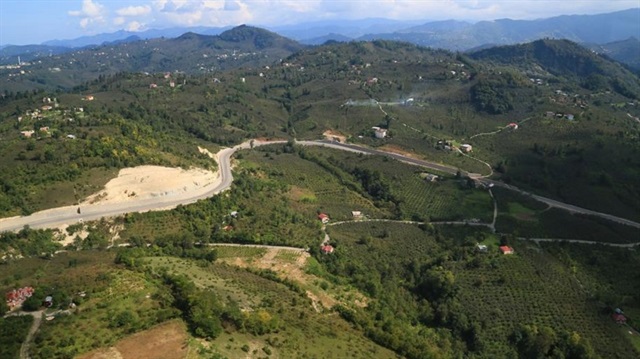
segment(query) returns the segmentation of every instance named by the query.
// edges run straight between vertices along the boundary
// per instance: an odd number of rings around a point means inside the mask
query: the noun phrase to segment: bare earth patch
[[[177,195],[195,191],[220,181],[219,174],[208,170],[194,168],[187,170],[182,169],[148,165],[131,168],[121,169],[118,176],[107,183],[105,189],[87,198],[82,204],[105,203],[119,203],[162,196]]]
[[[298,256],[292,261],[282,260],[277,257],[282,252],[295,252],[291,250],[275,248],[270,248],[262,257],[254,258],[249,261],[241,257],[219,259],[219,261],[240,267],[247,268],[269,269],[273,271],[283,278],[306,285],[314,283],[317,279],[316,277],[305,273],[304,269],[307,261],[310,256],[308,252],[302,251],[297,252]],[[318,291],[312,292],[307,289],[307,295],[312,301],[312,305],[316,311],[320,311],[318,304],[325,308],[329,309],[339,302],[334,298],[323,291]]]
[[[339,132],[332,130],[328,130],[323,133],[323,136],[328,140],[337,140],[342,143],[346,143],[347,137]]]
[[[393,145],[384,145],[379,148],[380,149],[384,151],[385,151],[407,156],[405,157],[416,158],[418,157],[413,153],[407,151],[397,146]]]
[[[115,346],[109,348],[97,350],[86,354],[79,357],[79,359],[174,359],[185,358],[188,352],[186,328],[182,322],[178,321],[172,321],[142,332],[134,334],[117,342]]]

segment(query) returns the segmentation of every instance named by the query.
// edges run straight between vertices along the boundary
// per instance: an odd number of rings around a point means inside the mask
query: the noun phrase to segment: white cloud
[[[95,18],[104,16],[105,7],[102,5],[96,2],[95,3],[91,0],[83,0],[82,9],[77,11],[69,11],[68,14],[72,16],[79,16],[89,18]]]
[[[125,29],[128,31],[135,32],[142,30],[144,28],[144,24],[142,24],[136,21],[133,21],[128,24],[127,25]]]
[[[79,24],[81,28],[86,29],[90,25],[94,23],[104,23],[107,10],[104,6],[98,3],[91,0],[83,0],[81,10],[71,11],[67,12],[71,16],[81,17]]]
[[[148,4],[143,6],[130,6],[123,8],[118,9],[116,12],[117,15],[122,16],[130,16],[130,17],[147,15],[151,12],[151,8]]]
[[[124,17],[117,17],[113,19],[113,24],[117,26],[124,24],[126,20],[125,19]]]

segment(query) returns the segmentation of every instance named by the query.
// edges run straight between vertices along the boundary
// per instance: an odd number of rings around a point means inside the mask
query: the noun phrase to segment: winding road
[[[89,220],[96,220],[106,217],[111,217],[128,213],[170,209],[178,206],[194,203],[199,200],[207,198],[226,190],[231,186],[233,179],[231,168],[231,156],[238,150],[266,145],[287,143],[284,141],[267,141],[251,140],[231,148],[226,148],[218,151],[220,182],[214,185],[204,187],[199,190],[181,195],[158,197],[143,199],[132,202],[105,204],[100,203],[83,205],[81,214],[77,212],[78,206],[72,206],[62,207],[41,211],[28,216],[0,219],[0,232],[21,230],[26,225],[32,228],[52,228],[67,224],[71,224]],[[370,155],[380,155],[389,157],[411,165],[418,166],[441,172],[455,175],[459,171],[464,177],[470,174],[454,167],[409,157],[403,155],[355,145],[325,140],[316,141],[297,141],[296,144],[307,146],[319,146]],[[608,214],[582,208],[537,195],[529,193],[518,188],[501,182],[485,178],[477,178],[482,184],[497,186],[509,189],[531,197],[552,207],[560,208],[571,212],[595,216],[619,223],[640,228],[640,223]]]

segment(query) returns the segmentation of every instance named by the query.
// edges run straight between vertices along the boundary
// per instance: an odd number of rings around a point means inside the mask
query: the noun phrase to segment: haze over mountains
[[[528,42],[543,38],[567,39],[579,43],[589,44],[593,50],[603,52],[620,61],[633,65],[640,62],[640,49],[632,39],[640,37],[640,8],[595,15],[568,15],[536,20],[519,20],[503,19],[473,23],[453,20],[420,23],[415,21],[402,21],[383,19],[374,19],[335,21],[323,21],[268,28],[274,32],[307,45],[317,45],[329,41],[373,40],[380,39],[410,42],[418,45],[457,51],[464,51],[491,46]],[[8,45],[0,48],[0,64],[15,63],[19,54],[24,62],[37,57],[53,55],[84,47],[160,38],[175,38],[187,32],[191,32],[203,35],[218,35],[230,27],[175,27],[166,29],[153,29],[141,32],[121,31],[67,40],[51,40],[39,45],[15,46]],[[608,43],[615,43],[610,50]]]

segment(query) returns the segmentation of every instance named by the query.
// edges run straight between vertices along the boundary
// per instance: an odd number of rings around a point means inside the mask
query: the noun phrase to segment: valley
[[[108,355],[135,356],[152,349],[136,342],[165,343],[154,356],[189,358],[372,358],[511,358],[515,357],[636,358],[640,353],[640,283],[637,277],[640,220],[639,123],[640,78],[624,66],[569,41],[546,39],[463,54],[386,40],[305,46],[259,28],[243,26],[210,36],[187,33],[175,39],[147,40],[58,55],[26,67],[32,72],[3,83],[0,110],[0,291],[34,288],[21,308],[44,316],[27,349],[6,345],[8,357],[64,358],[96,358]],[[10,325],[28,328],[32,322],[7,316],[0,321],[0,343],[10,343],[27,333],[7,331]],[[126,44],[132,61],[107,63],[91,59],[101,50],[108,59]],[[78,63],[59,73],[48,68],[70,55]],[[163,54],[165,60],[145,62],[146,51]],[[175,67],[195,65],[200,71],[176,71]]]

